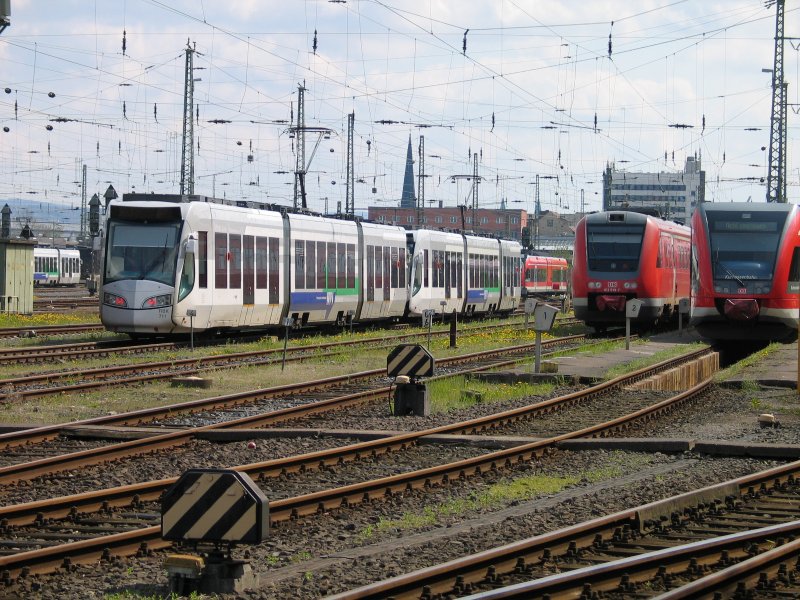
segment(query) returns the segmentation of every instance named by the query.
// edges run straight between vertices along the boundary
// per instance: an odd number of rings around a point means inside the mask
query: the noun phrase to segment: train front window
[[[746,213],[713,212],[709,211],[707,215],[713,276],[714,280],[731,280],[744,287],[746,280],[772,280],[777,251],[787,213],[758,212]]]
[[[175,274],[180,228],[180,223],[169,223],[145,224],[111,221],[109,225],[104,282],[109,282],[126,279],[151,280],[171,285],[175,285]]]
[[[587,238],[587,258],[589,271],[618,272],[634,272],[638,270],[639,257],[641,250],[644,231],[644,225],[619,225],[588,226],[586,234]]]

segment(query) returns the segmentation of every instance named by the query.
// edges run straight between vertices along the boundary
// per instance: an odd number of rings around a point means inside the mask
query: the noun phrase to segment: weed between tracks
[[[381,519],[360,532],[358,537],[363,544],[381,534],[393,531],[409,531],[439,526],[448,519],[469,517],[468,513],[487,510],[498,510],[513,504],[556,493],[580,483],[595,483],[616,478],[636,470],[651,462],[652,458],[646,455],[633,455],[622,452],[613,451],[605,454],[605,462],[594,469],[577,474],[551,473],[516,478],[509,481],[490,485],[483,490],[471,492],[468,496],[433,505],[424,506],[420,512],[408,512],[395,519]]]

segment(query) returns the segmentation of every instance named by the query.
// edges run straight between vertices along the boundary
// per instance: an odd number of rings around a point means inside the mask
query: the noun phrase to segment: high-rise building
[[[695,206],[704,201],[705,181],[705,173],[702,169],[699,157],[687,157],[683,172],[672,173],[668,172],[653,173],[618,171],[613,163],[608,164],[603,175],[603,210],[619,210],[627,208],[644,209],[656,209],[663,218],[688,224]]]

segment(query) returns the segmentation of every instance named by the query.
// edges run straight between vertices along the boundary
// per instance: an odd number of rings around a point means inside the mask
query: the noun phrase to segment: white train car
[[[399,227],[368,224],[226,204],[200,196],[160,196],[127,194],[124,199],[109,204],[101,313],[101,319],[107,329],[139,336],[152,336],[198,331],[280,327],[288,316],[298,326],[403,317],[407,303],[405,231]]]
[[[78,249],[43,247],[36,246],[34,250],[34,268],[33,281],[34,285],[49,285],[54,286],[58,285],[73,286],[80,283],[82,260]]]
[[[410,232],[412,257],[412,287],[409,302],[409,315],[420,316],[427,309],[434,309],[437,313],[482,314],[498,312],[511,312],[518,306],[521,292],[520,283],[520,267],[521,247],[519,243],[446,232],[425,230]]]
[[[357,261],[361,266],[361,282],[363,290],[359,308],[356,313],[356,320],[365,321],[395,319],[404,316],[408,300],[408,273],[409,267],[406,231],[400,227],[363,223],[358,223],[360,237],[361,259]]]
[[[80,283],[82,260],[78,249],[58,249],[60,266],[58,284],[63,285],[75,286]]]
[[[521,301],[522,289],[521,279],[523,264],[521,245],[515,242],[507,240],[500,240],[501,281],[501,295],[499,309],[502,312],[512,312],[517,309]]]
[[[58,249],[46,247],[34,247],[34,273],[33,277],[34,285],[55,285],[58,281],[59,270]]]
[[[406,282],[406,246],[405,231],[399,227],[370,224],[299,214],[288,214],[289,252],[290,294],[289,315],[297,324],[344,324],[349,322],[399,318],[403,316],[407,299]]]

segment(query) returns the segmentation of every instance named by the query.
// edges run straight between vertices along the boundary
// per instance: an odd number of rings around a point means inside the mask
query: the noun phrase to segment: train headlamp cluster
[[[599,289],[601,286],[601,282],[595,281],[589,281],[588,284],[588,288],[591,289]]]
[[[629,282],[625,282],[623,287],[626,289],[635,289],[639,286],[638,285],[636,281],[627,281]]]
[[[150,309],[171,306],[172,298],[171,294],[166,294],[164,295],[154,296],[146,299],[142,304],[142,309]]]
[[[104,304],[120,308],[127,308],[127,301],[123,297],[119,296],[106,292],[105,292],[103,296],[103,302]]]
[[[163,295],[153,296],[148,298],[142,302],[141,309],[152,309],[171,306],[172,300],[172,294],[165,294]],[[107,292],[105,292],[103,296],[103,303],[107,305],[119,308],[127,308],[128,306],[126,299],[120,296]]]

